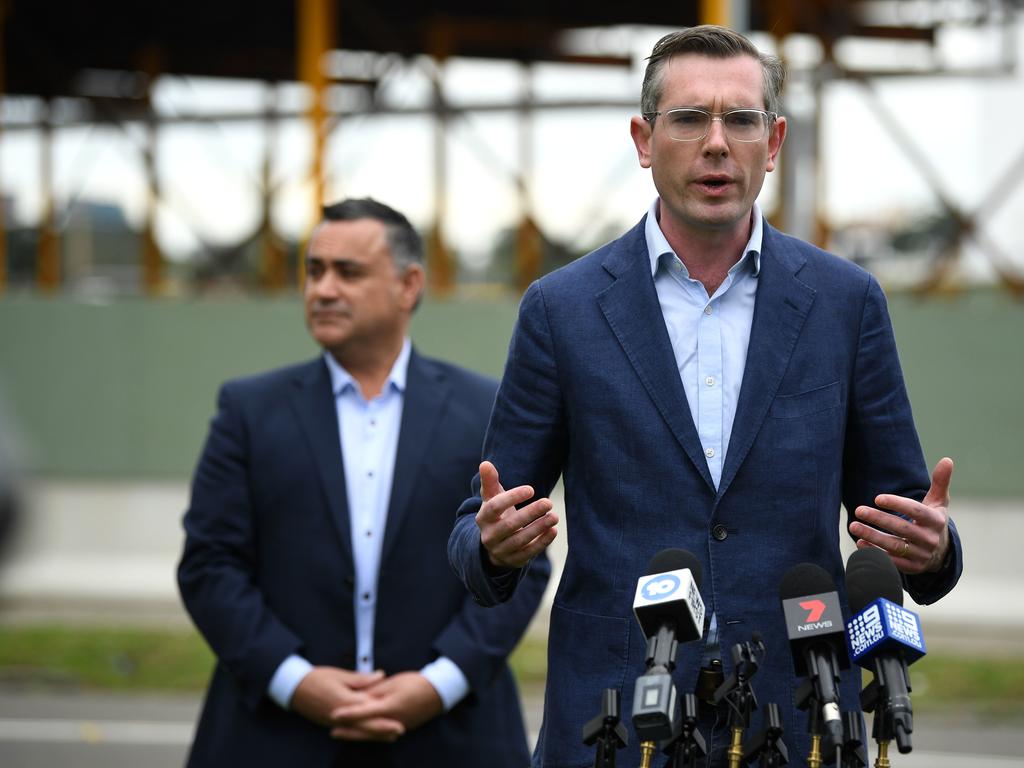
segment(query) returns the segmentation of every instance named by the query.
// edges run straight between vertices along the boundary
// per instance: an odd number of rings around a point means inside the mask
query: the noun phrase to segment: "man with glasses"
[[[602,689],[619,689],[625,719],[630,717],[634,678],[643,671],[646,641],[630,612],[636,581],[655,552],[670,546],[689,550],[700,560],[709,622],[702,640],[680,647],[675,682],[682,693],[696,690],[700,670],[758,631],[768,651],[753,684],[759,701],[779,704],[792,764],[804,764],[809,750],[806,715],[794,706],[795,679],[779,597],[780,579],[796,563],[815,563],[826,570],[845,594],[839,543],[841,503],[849,513],[848,531],[860,547],[884,548],[903,574],[905,587],[918,602],[932,602],[952,589],[962,570],[961,545],[947,510],[952,461],[942,458],[929,478],[908,402],[883,294],[873,277],[853,265],[779,232],[765,222],[756,201],[767,172],[774,170],[787,132],[778,101],[784,78],[783,64],[731,30],[706,25],[668,35],[655,45],[640,94],[642,111],[629,125],[641,167],[650,168],[658,195],[641,221],[626,235],[531,285],[522,301],[477,480],[479,495],[464,502],[449,542],[449,559],[479,601],[492,604],[508,600],[556,535],[557,517],[547,496],[561,475],[564,483],[569,550],[551,615],[545,716],[534,764],[584,766],[593,755],[580,741],[580,728],[598,709]],[[728,714],[704,706],[700,726],[716,766],[723,765],[730,736]],[[858,709],[859,675],[846,671],[841,688],[844,709]],[[623,760],[636,765],[640,757],[634,738]]]

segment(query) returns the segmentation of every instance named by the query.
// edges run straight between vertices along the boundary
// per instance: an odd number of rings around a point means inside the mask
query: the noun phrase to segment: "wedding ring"
[[[901,558],[905,558],[908,553],[910,549],[910,543],[905,539],[903,539],[903,544],[900,550],[896,555]]]

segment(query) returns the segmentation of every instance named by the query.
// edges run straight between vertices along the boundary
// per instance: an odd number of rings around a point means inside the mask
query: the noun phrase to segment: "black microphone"
[[[820,707],[820,712],[811,710],[812,744],[814,736],[826,735],[825,754],[832,753],[845,742],[839,704],[840,669],[849,668],[841,606],[834,582],[825,570],[815,564],[803,563],[793,567],[784,575],[780,587],[780,594],[796,675],[808,678],[814,702]],[[824,727],[823,735],[814,727],[819,721]]]
[[[879,548],[858,549],[848,558],[846,580],[850,608],[855,614],[846,625],[851,658],[855,663],[874,673],[874,681],[862,694],[862,700],[866,694],[865,711],[874,710],[881,723],[874,729],[876,739],[883,743],[895,738],[899,751],[905,754],[912,751],[913,714],[909,694],[911,689],[907,667],[926,653],[918,615],[902,607],[903,597],[902,580],[889,555]]]
[[[642,758],[649,764],[656,742],[674,738],[680,730],[676,691],[671,674],[674,669],[678,643],[699,639],[703,633],[705,607],[699,591],[701,565],[693,553],[680,549],[666,549],[656,554],[649,563],[646,575],[638,580],[633,606],[636,617],[647,639],[647,647],[645,659],[646,672],[636,680],[632,715],[633,724],[642,750]]]

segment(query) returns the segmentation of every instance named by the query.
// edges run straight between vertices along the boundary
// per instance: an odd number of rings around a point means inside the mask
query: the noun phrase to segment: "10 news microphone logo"
[[[680,585],[680,579],[671,573],[666,574],[659,574],[647,581],[642,587],[642,594],[647,600],[654,601],[665,600],[677,591]]]

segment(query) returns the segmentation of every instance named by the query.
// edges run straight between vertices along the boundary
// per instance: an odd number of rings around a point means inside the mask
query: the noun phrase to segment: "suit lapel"
[[[604,267],[615,279],[611,285],[597,295],[597,301],[612,331],[659,412],[695,467],[713,491],[714,486],[691,415],[652,278],[644,233],[646,216],[637,226],[615,243],[605,260]]]
[[[774,399],[808,314],[815,298],[815,291],[797,278],[796,274],[806,260],[766,223],[762,248],[761,268],[745,368],[726,459],[719,487],[719,499],[725,493],[747,455]]]
[[[346,487],[338,426],[337,414],[328,371],[324,361],[319,359],[298,373],[295,380],[291,403],[303,431],[308,439],[321,484],[325,494],[332,521],[336,529],[344,552],[351,563],[352,557]]]
[[[433,435],[442,417],[450,392],[450,384],[441,371],[423,359],[413,350],[410,357],[404,401],[381,560],[385,562],[397,539],[409,510],[412,494],[419,475],[420,469]]]

